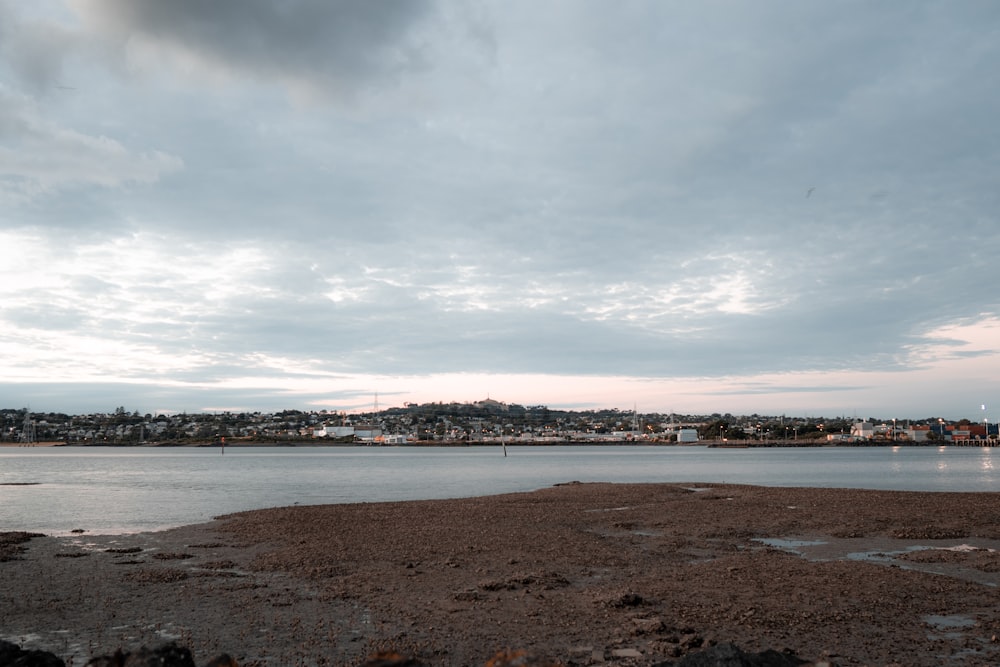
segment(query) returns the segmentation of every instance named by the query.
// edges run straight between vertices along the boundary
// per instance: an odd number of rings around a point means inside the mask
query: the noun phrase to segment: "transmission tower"
[[[30,410],[26,409],[19,442],[23,444],[32,444],[36,442],[36,437],[35,424],[31,418]]]

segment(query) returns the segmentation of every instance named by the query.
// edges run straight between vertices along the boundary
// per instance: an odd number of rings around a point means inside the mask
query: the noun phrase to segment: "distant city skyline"
[[[0,404],[81,413],[123,405],[144,411],[278,410],[288,407],[360,411],[378,394],[385,403],[498,399],[567,408],[616,407],[652,412],[986,418],[1000,417],[1000,164],[998,3],[917,0],[901,3],[712,2],[545,3],[421,0],[397,3],[247,0],[184,4],[147,0],[0,1]]]
[[[910,410],[883,411],[868,409],[798,408],[791,402],[783,406],[774,400],[775,394],[768,394],[756,401],[741,396],[734,400],[725,400],[726,392],[722,389],[711,394],[720,400],[714,404],[698,393],[693,401],[675,400],[676,405],[664,408],[649,401],[636,400],[626,403],[600,400],[600,386],[607,378],[573,378],[579,386],[553,400],[527,400],[506,392],[473,392],[461,397],[423,392],[389,393],[382,392],[342,394],[330,401],[299,395],[302,400],[296,403],[296,395],[290,392],[279,394],[288,400],[277,399],[277,394],[245,393],[243,403],[226,404],[211,401],[211,392],[195,393],[182,400],[184,394],[164,394],[161,388],[152,393],[157,405],[175,404],[181,407],[148,407],[151,403],[142,391],[126,394],[121,387],[110,386],[105,392],[96,386],[78,394],[75,386],[65,396],[54,393],[49,385],[35,395],[27,388],[20,396],[36,396],[39,401],[20,404],[2,398],[11,395],[0,391],[0,408],[72,414],[111,413],[120,407],[142,414],[277,412],[288,410],[357,414],[403,407],[408,404],[448,403],[474,404],[488,399],[509,405],[533,406],[542,405],[555,410],[580,411],[612,409],[650,414],[710,415],[715,414],[784,416],[790,418],[844,418],[850,420],[876,419],[901,422],[940,418],[953,422],[966,419],[972,422],[996,424],[1000,419],[1000,408],[991,411],[989,405],[981,403],[966,410],[946,411],[932,408],[921,412]],[[494,386],[503,389],[509,382],[512,387],[549,382],[551,378],[541,376],[529,381],[524,378],[492,378]],[[558,387],[536,388],[536,392],[558,392]],[[456,380],[447,378],[441,386],[450,388]],[[637,382],[634,378],[619,378],[626,385]],[[196,396],[209,399],[209,404],[199,405]],[[77,405],[78,409],[66,409],[65,405]],[[595,382],[593,388],[585,385],[588,380]],[[789,390],[788,395],[797,396],[796,392]],[[223,392],[223,396],[231,397],[230,392]],[[530,394],[534,399],[542,394]],[[64,407],[52,407],[53,402]]]

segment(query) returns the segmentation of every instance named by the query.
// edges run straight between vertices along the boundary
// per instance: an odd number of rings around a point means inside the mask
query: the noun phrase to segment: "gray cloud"
[[[15,78],[33,92],[44,95],[56,93],[66,86],[60,79],[64,61],[72,52],[74,47],[73,33],[60,23],[33,16],[30,10],[22,15],[24,7],[10,0],[3,0],[0,4],[0,72]]]
[[[293,88],[304,84],[314,93],[350,94],[373,78],[393,77],[423,66],[420,42],[410,32],[430,8],[425,1],[361,3],[340,0],[329,2],[298,0],[276,4],[265,0],[225,0],[208,3],[193,0],[165,3],[148,0],[80,0],[77,4],[86,20],[135,48],[138,43],[182,59],[190,58],[229,73],[261,80],[277,80]]]
[[[33,325],[36,339],[58,351],[32,362],[63,379],[102,366],[101,345],[121,348],[113,372],[132,379],[227,382],[353,374],[424,376],[454,372],[688,378],[807,373],[907,372],[950,360],[996,361],[983,345],[941,340],[940,328],[986,321],[1000,312],[993,280],[1000,249],[1000,148],[992,119],[1000,115],[994,64],[1000,51],[989,29],[999,13],[990,3],[814,6],[788,2],[683,6],[640,2],[613,9],[595,1],[527,7],[493,3],[172,3],[81,0],[54,17],[0,4],[11,24],[28,25],[52,53],[23,40],[0,47],[0,71],[17,72],[0,92],[0,231],[15,250],[1,289],[0,319],[10,331]],[[842,394],[868,391],[868,381],[812,378],[797,392]],[[14,337],[15,358],[31,358],[34,342]],[[76,90],[56,96],[50,85],[65,78]]]

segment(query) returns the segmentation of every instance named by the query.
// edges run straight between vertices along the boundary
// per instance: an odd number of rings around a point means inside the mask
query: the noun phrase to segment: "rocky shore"
[[[230,515],[205,524],[145,535],[50,537],[8,533],[0,538],[0,638],[26,649],[50,651],[70,665],[85,665],[91,658],[175,641],[205,659],[227,653],[241,666],[359,665],[373,655],[395,653],[429,665],[482,665],[507,648],[567,665],[667,665],[732,641],[749,655],[770,651],[819,663],[846,665],[984,665],[1000,663],[1000,495],[776,488],[723,485],[622,485],[573,483],[529,493],[454,500],[280,508]]]

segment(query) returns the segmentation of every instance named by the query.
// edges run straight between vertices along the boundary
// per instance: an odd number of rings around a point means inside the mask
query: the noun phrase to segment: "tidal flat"
[[[48,650],[77,666],[93,656],[175,640],[191,648],[200,665],[212,655],[229,652],[242,665],[354,665],[378,650],[393,650],[433,665],[482,665],[500,649],[518,648],[568,664],[652,665],[674,660],[718,642],[732,641],[748,651],[787,650],[804,659],[846,665],[1000,664],[1000,609],[996,604],[1000,574],[1000,494],[946,493],[722,485],[569,483],[530,492],[461,499],[299,506],[235,513],[205,523],[152,533],[10,539],[0,554],[0,637],[24,646]]]

